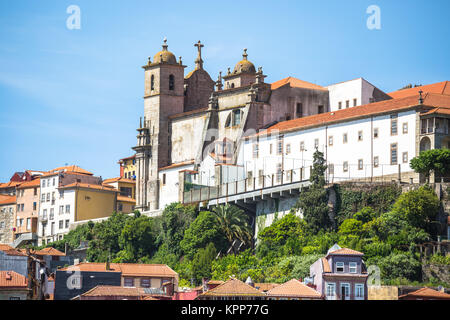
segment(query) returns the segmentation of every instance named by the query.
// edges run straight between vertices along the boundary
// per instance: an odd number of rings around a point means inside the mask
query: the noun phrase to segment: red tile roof
[[[397,112],[413,108],[419,105],[418,96],[412,96],[403,98],[387,100],[340,110],[295,119],[287,121],[280,122],[257,134],[258,135],[265,135],[278,132],[289,132],[323,125],[358,119],[359,118],[392,112]],[[423,106],[431,108],[439,107],[444,108],[450,108],[450,96],[430,93],[424,95],[424,102]]]
[[[60,172],[70,173],[88,175],[92,175],[94,174],[78,166],[74,165],[71,166],[68,166],[60,167],[53,169],[49,171],[45,174],[42,176],[49,176],[54,175]]]
[[[200,296],[265,296],[264,292],[261,292],[255,288],[237,279],[230,279],[222,284],[200,295]]]
[[[450,300],[450,294],[449,294],[442,292],[437,291],[430,288],[425,287],[416,291],[403,295],[399,296],[399,298],[411,297],[424,298],[428,298],[432,299],[433,298],[442,299],[446,299]]]
[[[271,90],[275,90],[289,83],[290,87],[304,88],[311,89],[328,91],[328,89],[318,85],[311,83],[292,77],[288,77],[283,79],[282,79],[271,84]]]
[[[139,297],[144,295],[144,291],[142,288],[132,287],[110,286],[103,285],[99,285],[84,293],[80,296],[91,297],[97,297],[120,296],[128,296]]]
[[[9,288],[7,289],[16,288],[21,288],[26,289],[27,287],[27,281],[26,277],[13,271],[0,271],[0,288]]]
[[[6,183],[0,183],[0,189],[5,188],[10,188],[15,187],[21,184],[23,182],[14,181],[10,181]]]
[[[111,186],[106,185],[99,185],[93,184],[81,183],[75,182],[77,183],[74,183],[61,187],[61,189],[78,188],[90,189],[103,190],[108,191],[119,192],[118,190]]]
[[[36,179],[30,181],[24,182],[17,187],[17,189],[33,188],[41,186],[40,185],[40,178],[36,178]]]
[[[6,198],[0,199],[0,205],[5,205],[12,204],[16,203],[16,196],[9,196]]]
[[[319,292],[312,288],[307,286],[296,279],[293,279],[272,289],[267,292],[267,295],[273,297],[282,297],[303,298],[311,298],[320,299],[322,295]]]
[[[122,196],[118,195],[117,197],[117,201],[126,202],[132,203],[136,203],[136,199],[130,198],[131,197]]]
[[[104,180],[103,183],[104,184],[108,184],[117,182],[121,182],[133,184],[136,184],[136,180],[129,179],[121,177],[115,177],[117,178],[112,178]]]
[[[114,272],[122,272],[122,276],[151,276],[172,277],[176,277],[178,274],[166,265],[158,264],[144,264],[114,263],[110,263],[110,270],[106,270],[106,263],[80,263],[80,264],[61,269],[58,269],[61,271],[74,270],[96,272],[103,272],[107,271]]]
[[[8,245],[4,244],[0,244],[0,251],[1,251],[8,255],[13,256],[25,256],[27,255],[23,253]]]
[[[50,247],[46,248],[44,248],[44,249],[32,252],[33,254],[40,255],[45,256],[43,255],[54,256],[64,256],[66,255],[62,252],[54,248]]]
[[[273,283],[255,283],[255,288],[262,292],[265,292],[274,288],[280,285],[281,284]]]
[[[194,160],[187,160],[189,161],[180,162],[172,164],[168,166],[159,168],[159,171],[165,170],[167,169],[176,168],[178,167],[190,165],[194,163]]]
[[[136,157],[136,155],[134,155],[124,158],[120,159],[119,162],[119,163],[125,160],[129,160],[137,158]]]
[[[364,253],[350,249],[346,248],[342,248],[328,253],[328,255],[356,255],[363,256],[364,254]]]
[[[416,87],[407,89],[403,89],[389,93],[387,94],[393,98],[397,99],[398,98],[402,98],[410,96],[414,96],[418,95],[420,90],[421,90],[425,93],[430,93],[450,95],[450,82],[448,81],[442,81],[444,82],[440,82],[432,84]]]

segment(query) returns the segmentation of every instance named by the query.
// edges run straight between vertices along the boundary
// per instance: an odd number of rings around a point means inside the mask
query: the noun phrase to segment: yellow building
[[[120,177],[123,178],[135,180],[136,178],[136,156],[134,155],[129,157],[125,158],[119,160],[120,170]]]
[[[134,180],[129,179],[121,177],[116,177],[118,178],[113,178],[104,180],[102,184],[105,186],[109,186],[114,188],[119,191],[121,196],[130,198],[135,199],[136,183],[136,181]]]

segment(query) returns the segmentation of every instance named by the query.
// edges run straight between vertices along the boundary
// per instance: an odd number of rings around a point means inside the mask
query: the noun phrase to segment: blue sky
[[[121,1],[47,0],[31,1],[0,1],[0,182],[8,181],[14,172],[26,169],[47,170],[67,164],[76,164],[105,178],[119,175],[118,159],[131,155],[136,141],[136,128],[143,111],[143,71],[140,67],[161,48],[162,38],[167,37],[170,50],[188,66],[186,73],[193,68],[196,55],[194,43],[200,40],[204,43],[203,54],[204,66],[213,79],[240,60],[243,48],[248,48],[249,59],[257,66],[262,66],[268,83],[290,76],[322,85],[363,77],[386,92],[394,91],[409,83],[427,84],[450,79],[450,23],[448,17],[450,1],[383,1],[379,0],[265,1]],[[70,30],[65,26],[69,15],[65,11],[70,4],[81,8],[81,30]],[[381,11],[381,30],[369,30],[365,24],[369,16],[365,10],[371,5],[377,5]]]

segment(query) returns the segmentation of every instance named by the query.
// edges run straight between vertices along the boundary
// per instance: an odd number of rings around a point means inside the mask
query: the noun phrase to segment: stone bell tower
[[[158,172],[159,168],[169,165],[171,156],[170,152],[171,148],[169,128],[169,116],[184,112],[184,67],[180,57],[178,63],[174,54],[168,51],[167,41],[165,38],[161,51],[155,54],[152,61],[149,57],[147,65],[142,67],[145,71],[144,117],[144,122],[140,124],[137,146],[133,148],[136,152],[136,161],[137,173],[136,186],[137,190],[136,209],[143,211],[159,210],[159,183]]]

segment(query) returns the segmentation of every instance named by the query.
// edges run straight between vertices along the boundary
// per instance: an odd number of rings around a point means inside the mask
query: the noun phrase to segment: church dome
[[[176,58],[174,54],[172,52],[168,51],[167,39],[164,39],[164,43],[162,46],[163,50],[155,54],[154,58],[153,59],[153,63],[159,63],[163,62],[173,64],[177,64]]]
[[[256,73],[256,69],[253,63],[251,62],[247,59],[248,55],[247,53],[247,49],[244,49],[243,58],[243,60],[239,61],[236,65],[234,69],[233,73]]]

